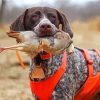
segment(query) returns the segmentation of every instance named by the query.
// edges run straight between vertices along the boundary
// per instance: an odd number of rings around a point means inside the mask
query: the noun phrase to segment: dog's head
[[[30,31],[32,30],[36,32],[38,36],[50,36],[54,34],[57,28],[59,28],[60,23],[62,26],[62,30],[66,32],[70,35],[71,39],[73,37],[73,33],[71,29],[67,19],[66,19],[65,15],[61,13],[55,9],[47,7],[32,7],[34,8],[27,9],[22,15],[17,18],[11,26],[11,30],[16,31]]]

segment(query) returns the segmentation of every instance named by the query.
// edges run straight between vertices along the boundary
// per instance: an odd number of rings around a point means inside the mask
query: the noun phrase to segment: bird
[[[34,31],[19,31],[7,32],[7,35],[8,33],[10,37],[15,38],[18,42],[19,40],[19,43],[15,45],[7,47],[0,47],[0,53],[4,51],[5,50],[18,50],[24,52],[26,52],[29,56],[34,57],[40,52],[43,52],[44,51],[53,55],[55,55],[61,53],[63,50],[68,49],[73,42],[68,33],[58,30],[54,35],[55,36],[42,37],[38,37]],[[72,52],[72,47],[74,46],[71,46],[71,50]]]

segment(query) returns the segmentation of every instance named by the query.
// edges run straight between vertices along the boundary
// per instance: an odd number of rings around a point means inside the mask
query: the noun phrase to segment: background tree
[[[1,0],[0,3],[0,24],[4,23],[3,22],[3,15],[5,8],[7,0]]]

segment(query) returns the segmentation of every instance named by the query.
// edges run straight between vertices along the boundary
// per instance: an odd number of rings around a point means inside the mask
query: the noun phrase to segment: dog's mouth
[[[57,31],[49,31],[43,30],[45,31],[42,31],[36,34],[40,37],[53,37],[56,32]]]
[[[42,27],[38,26],[34,27],[33,30],[37,35],[39,37],[53,37],[56,32],[57,32],[57,28],[53,25],[55,27],[51,27],[51,25],[46,25],[48,26],[42,25]]]

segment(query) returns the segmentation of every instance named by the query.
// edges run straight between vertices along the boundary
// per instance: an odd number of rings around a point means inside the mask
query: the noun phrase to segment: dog
[[[39,37],[45,37],[49,36],[50,37],[54,36],[56,29],[59,29],[60,25],[62,26],[62,30],[70,35],[71,39],[73,37],[73,33],[71,29],[68,21],[64,14],[63,14],[55,9],[47,7],[34,7],[32,8],[26,9],[26,11],[15,20],[13,24],[12,22],[11,28],[10,26],[11,31],[34,31],[37,35]],[[83,54],[84,50],[83,49],[75,48],[74,47],[74,51],[70,53],[67,53],[66,69],[63,75],[58,82],[53,91],[51,95],[52,100],[70,100],[74,99],[77,100],[79,99],[75,99],[75,95],[77,95],[81,88],[84,88],[84,83],[85,85],[87,78],[88,80],[89,71],[87,59],[85,58]],[[58,69],[59,66],[61,65],[63,56],[63,51],[61,54],[51,57],[47,59],[42,59],[40,55],[40,53],[35,57],[31,59],[30,64],[30,74],[29,74],[31,81],[36,82],[40,82],[46,80],[50,77],[54,75]],[[93,76],[96,76],[99,72],[100,74],[100,57],[97,52],[94,51],[96,50],[89,49],[87,54],[89,54],[90,58],[93,62],[93,67],[92,65],[93,71]],[[42,78],[33,78],[32,76],[34,68],[38,65],[39,69],[41,64],[45,77],[41,79]],[[90,97],[91,99],[92,100],[98,100],[96,96],[96,94],[94,94],[93,97],[94,98]],[[32,92],[35,98],[40,100],[36,94],[35,96],[33,92]],[[79,100],[90,100],[90,99],[84,99],[80,98]],[[16,34],[10,34],[9,36],[11,37],[15,35]],[[99,100],[100,99],[100,95],[98,95]],[[20,40],[17,40],[17,42],[20,42]],[[44,55],[47,52],[43,52]],[[46,100],[48,99],[44,99],[42,100]],[[97,93],[100,94],[100,92]],[[45,85],[44,86],[45,88]],[[49,86],[48,87],[49,89]]]

